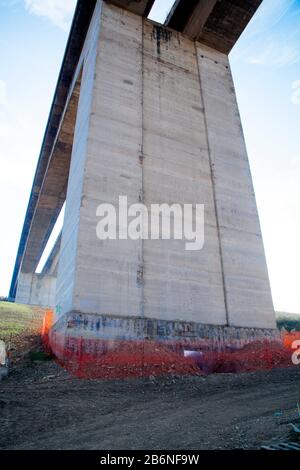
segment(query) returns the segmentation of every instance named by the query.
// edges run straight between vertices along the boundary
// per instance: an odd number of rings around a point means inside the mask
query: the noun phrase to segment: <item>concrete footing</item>
[[[196,374],[214,371],[214,364],[219,361],[221,365],[221,371],[253,370],[258,367],[267,367],[270,360],[272,366],[272,349],[282,348],[279,330],[208,325],[190,322],[161,320],[157,319],[82,314],[76,311],[63,316],[52,328],[49,336],[51,349],[60,363],[72,373],[83,378],[118,378],[170,374]],[[256,348],[262,359],[256,357]],[[227,370],[233,361],[234,366]]]
[[[275,339],[279,337],[279,331],[275,329],[249,328],[230,326],[225,326],[211,325],[192,322],[178,321],[169,321],[158,319],[108,316],[92,314],[90,315],[76,312],[72,312],[63,316],[53,327],[53,335],[57,332],[62,332],[68,337],[82,337],[93,338],[101,340],[139,340],[162,341],[174,341],[184,343],[203,342],[208,341],[213,342],[214,346],[220,349],[228,347],[234,344],[245,344],[254,340]]]

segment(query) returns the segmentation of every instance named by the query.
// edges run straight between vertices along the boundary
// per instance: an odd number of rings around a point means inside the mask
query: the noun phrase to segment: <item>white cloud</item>
[[[255,56],[249,56],[247,60],[250,63],[264,65],[269,65],[276,66],[280,67],[286,65],[292,65],[300,61],[300,49],[297,44],[293,44],[292,41],[288,44],[280,44],[274,40],[270,39],[269,44],[264,46],[263,51]]]
[[[5,106],[7,101],[6,83],[5,81],[1,80],[0,81],[0,106]]]
[[[76,4],[76,0],[24,0],[26,9],[32,14],[42,17],[48,18],[54,24],[65,31],[67,31],[70,25]]]
[[[252,64],[267,66],[278,67],[294,65],[300,61],[300,48],[299,44],[300,34],[300,9],[296,8],[298,0],[264,0],[261,6],[246,29],[247,33],[242,36],[237,47],[233,49],[231,56],[232,62],[243,61]]]
[[[254,16],[249,27],[250,30],[249,34],[250,36],[259,34],[263,33],[264,34],[268,31],[274,30],[281,21],[294,5],[296,0],[264,0],[261,5],[257,12]]]

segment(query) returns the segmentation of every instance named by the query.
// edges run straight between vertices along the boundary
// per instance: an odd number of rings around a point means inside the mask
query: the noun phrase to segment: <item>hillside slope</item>
[[[289,331],[293,330],[300,331],[300,314],[287,313],[283,312],[276,312],[276,317],[277,325],[279,329],[285,328],[288,332]]]
[[[2,340],[6,343],[7,347],[12,348],[13,352],[13,358],[21,357],[25,354],[33,349],[36,345],[40,343],[40,335],[42,328],[45,309],[38,307],[27,306],[14,303],[0,302],[0,340]]]

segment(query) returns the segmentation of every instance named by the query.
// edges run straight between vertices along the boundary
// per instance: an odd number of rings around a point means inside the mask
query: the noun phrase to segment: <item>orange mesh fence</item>
[[[283,343],[285,347],[285,348],[294,350],[298,346],[294,343],[297,341],[300,341],[300,332],[298,331],[294,331],[296,332],[285,332],[282,336]]]
[[[54,321],[54,312],[50,309],[46,311],[43,321],[42,331],[41,333],[43,344],[46,350],[46,351],[51,352],[50,339],[49,340],[50,331],[53,325]]]
[[[50,309],[45,316],[42,334],[43,341],[46,349],[54,354],[58,362],[73,375],[82,378],[94,378],[115,379],[133,377],[156,376],[170,374],[174,375],[222,373],[233,373],[265,370],[280,367],[293,367],[292,356],[295,349],[295,341],[300,341],[300,332],[284,333],[278,340],[270,339],[248,341],[244,343],[240,342],[228,346],[217,343],[212,340],[186,341],[120,340],[107,340],[87,337],[67,336],[63,333],[51,330],[53,323],[53,313]]]
[[[199,374],[201,372],[193,360],[184,357],[157,342],[145,341],[123,341],[119,340],[107,341],[95,339],[68,337],[66,340],[62,334],[55,333],[52,338],[51,344],[54,352],[60,364],[64,366],[69,372],[81,378],[108,378],[112,379],[132,377],[156,376],[167,374]]]

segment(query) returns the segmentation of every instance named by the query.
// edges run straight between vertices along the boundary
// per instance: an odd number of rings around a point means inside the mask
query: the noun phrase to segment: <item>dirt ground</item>
[[[244,449],[254,449],[274,441],[291,439],[290,422],[300,423],[297,405],[300,401],[300,367],[291,369],[281,369],[265,372],[242,374],[221,374],[204,377],[181,377],[130,379],[118,381],[80,380],[72,377],[54,362],[23,362],[16,365],[9,378],[0,383],[0,448],[5,449],[61,449],[132,450],[136,449],[159,450]]]

